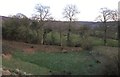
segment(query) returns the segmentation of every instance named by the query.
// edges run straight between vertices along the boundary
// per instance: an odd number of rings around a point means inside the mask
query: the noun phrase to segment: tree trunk
[[[40,30],[36,30],[37,34],[37,43],[40,43],[39,31]]]
[[[44,45],[45,45],[46,33],[46,32],[43,28],[42,33],[42,37],[41,44]]]
[[[70,33],[68,31],[67,36],[67,46],[69,46],[69,40],[70,42],[69,36],[70,38]]]
[[[67,46],[70,46],[71,43],[69,42],[71,42],[70,38],[71,26],[71,21],[70,21],[68,30],[67,37]]]
[[[54,33],[52,30],[51,35],[51,44],[54,45],[55,44],[55,40]]]
[[[43,45],[45,45],[46,33],[46,31],[44,31],[43,34]]]
[[[60,45],[62,48],[62,32],[60,30]]]
[[[104,32],[104,46],[108,45],[107,44],[107,26],[105,21],[104,23],[105,27]]]
[[[117,38],[119,43],[118,44],[119,48],[120,46],[120,20],[118,20],[118,31]]]
[[[41,43],[43,46],[44,42],[44,29],[42,27],[42,33],[41,37],[42,35]]]

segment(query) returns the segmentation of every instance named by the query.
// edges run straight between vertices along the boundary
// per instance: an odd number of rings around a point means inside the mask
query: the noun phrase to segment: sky
[[[37,4],[41,4],[46,6],[50,6],[50,12],[52,17],[56,20],[65,20],[65,18],[63,18],[63,10],[66,5],[71,4],[76,5],[79,11],[80,11],[79,15],[76,16],[79,22],[80,21],[94,21],[96,17],[100,14],[100,8],[106,7],[110,9],[118,9],[118,3],[120,0],[0,0],[0,14],[1,16],[5,16],[14,15],[18,13],[21,13],[25,15],[30,18],[31,16],[32,18],[32,15],[36,13],[35,7]]]

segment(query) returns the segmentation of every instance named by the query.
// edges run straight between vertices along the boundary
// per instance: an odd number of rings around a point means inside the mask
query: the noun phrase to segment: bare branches
[[[101,19],[103,19],[101,15],[97,16],[99,17],[96,17],[95,21],[98,21],[103,22],[103,20]]]
[[[74,5],[67,5],[65,8],[63,13],[64,17],[65,18],[69,19],[71,21],[75,19],[75,15],[79,13],[79,11],[78,11],[76,6]]]
[[[41,44],[45,44],[46,32],[44,26],[46,22],[44,22],[44,21],[52,19],[50,16],[50,10],[49,12],[50,7],[41,5],[42,4],[37,4],[39,5],[36,5],[35,9],[36,9],[38,14],[33,17],[33,19],[39,20],[37,21],[40,22],[40,27],[38,29],[42,28],[41,29]],[[39,35],[39,31],[38,33],[39,29],[37,32]],[[39,37],[39,36],[38,35],[38,37]]]
[[[98,16],[97,19],[102,22],[104,22],[104,44],[106,47],[107,43],[107,24],[106,26],[107,21],[111,19],[111,15],[112,11],[110,9],[106,8],[101,8],[100,11],[101,15]]]
[[[38,14],[37,16],[36,14],[36,16],[39,21],[43,21],[49,19],[50,15],[50,10],[49,12],[50,7],[48,6],[44,6],[40,4],[37,4],[35,8],[37,10]]]
[[[100,11],[101,14],[95,19],[98,20],[102,22],[107,22],[108,20],[112,20],[117,21],[118,19],[118,11],[117,10],[113,10],[106,8],[101,8]]]
[[[101,8],[100,10],[101,16],[101,20],[104,22],[106,22],[111,19],[111,13],[112,11],[110,9],[106,8]]]
[[[117,10],[113,10],[111,16],[114,21],[118,21],[118,11]]]
[[[74,19],[75,20],[76,13],[77,15],[79,13],[76,6],[74,5],[67,5],[65,8],[63,13],[64,17],[65,18],[66,18],[70,21],[69,24],[67,36],[67,45],[70,46],[71,45],[71,41],[70,37],[71,33],[71,23]]]

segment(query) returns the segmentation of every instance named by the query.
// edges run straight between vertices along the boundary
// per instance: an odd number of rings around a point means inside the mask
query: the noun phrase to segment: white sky
[[[74,4],[79,8],[77,9],[81,12],[79,13],[81,14],[77,15],[78,20],[83,21],[94,21],[96,17],[97,17],[99,13],[99,9],[103,7],[106,7],[112,9],[117,9],[118,7],[118,3],[120,0],[0,0],[0,15],[4,16],[13,15],[18,14],[16,13],[21,13],[27,16],[27,17],[31,17],[33,13],[34,15],[35,11],[35,5],[40,3],[40,4],[48,6],[50,6],[50,11],[53,17],[57,20],[63,20],[63,16],[62,14],[64,7],[68,4]]]

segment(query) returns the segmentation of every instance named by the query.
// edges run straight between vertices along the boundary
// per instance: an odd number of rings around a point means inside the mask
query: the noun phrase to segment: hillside
[[[85,26],[89,26],[91,28],[97,27],[103,24],[100,22],[84,21],[74,21],[76,22],[72,22],[72,27],[75,27],[73,28],[78,29],[81,25]],[[61,27],[62,29],[66,29],[68,26],[68,21],[47,21],[47,23],[43,26],[51,28],[56,28],[54,29]],[[116,30],[118,23],[116,22],[107,22],[107,26],[108,25],[115,28]],[[11,17],[0,16],[1,19],[2,17],[2,22],[3,22]],[[31,20],[30,19],[30,21],[31,21]]]

